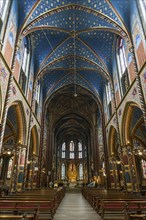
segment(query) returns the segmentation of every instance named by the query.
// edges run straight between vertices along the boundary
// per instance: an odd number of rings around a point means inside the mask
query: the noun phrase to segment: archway
[[[38,134],[36,125],[34,125],[31,130],[30,143],[29,154],[28,159],[27,174],[27,178],[26,183],[27,181],[27,187],[30,188],[35,188],[36,186],[37,175],[38,169]]]
[[[51,172],[50,178],[54,180],[61,181],[61,167],[66,167],[66,176],[69,183],[76,179],[75,184],[80,184],[80,180],[82,179],[82,183],[88,183],[89,179],[96,175],[98,175],[99,171],[99,150],[97,149],[98,143],[97,134],[98,136],[97,126],[97,122],[100,117],[103,118],[100,114],[101,111],[100,106],[96,97],[83,87],[78,87],[78,93],[75,97],[73,92],[69,93],[68,91],[74,91],[74,85],[69,85],[59,90],[52,96],[48,102],[45,119],[48,128],[45,128],[46,133],[43,135],[47,138],[43,145],[44,147],[46,144],[46,150],[44,158],[46,157],[46,175]],[[71,165],[74,171],[76,167],[76,176],[72,177],[68,175]],[[61,153],[62,151],[62,145],[65,141],[66,145],[66,152],[64,159]],[[80,141],[82,144],[82,154],[78,149],[78,144]],[[71,151],[69,146],[72,140],[74,144],[74,150]],[[82,178],[82,167],[84,170],[84,177]],[[78,174],[80,169],[80,175]],[[65,175],[64,178],[65,181]]]
[[[125,167],[127,167],[127,169],[125,173],[126,177],[127,185],[129,187],[129,191],[132,187],[132,190],[139,190],[141,186],[146,186],[146,174],[145,176],[146,170],[145,166],[146,162],[146,129],[144,123],[143,115],[142,111],[139,106],[135,103],[133,102],[128,102],[126,106],[124,112],[122,124],[123,133],[124,153],[125,163]]]
[[[21,166],[23,162],[23,168],[24,166],[25,157],[24,152],[24,148],[26,149],[25,143],[26,139],[26,122],[25,118],[24,109],[22,103],[18,101],[16,101],[12,103],[13,104],[9,107],[8,111],[3,140],[1,160],[3,161],[2,165],[1,180],[2,185],[4,185],[14,190],[15,190],[21,187],[23,170],[21,170],[21,176],[19,170],[20,164]]]
[[[116,189],[120,189],[122,186],[121,168],[121,163],[119,154],[119,150],[118,135],[116,130],[114,126],[111,126],[110,129],[108,138],[109,154],[110,174],[111,188]]]

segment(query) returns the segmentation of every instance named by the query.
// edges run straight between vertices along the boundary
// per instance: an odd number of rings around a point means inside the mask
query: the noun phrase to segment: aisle
[[[57,211],[53,219],[54,220],[101,220],[100,216],[96,213],[90,205],[85,199],[82,195],[81,192],[74,192],[68,191],[70,192],[66,192],[65,196],[57,210]]]

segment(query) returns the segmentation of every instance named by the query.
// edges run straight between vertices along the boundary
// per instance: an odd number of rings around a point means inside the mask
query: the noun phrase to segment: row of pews
[[[146,196],[142,196],[134,193],[127,193],[115,191],[93,188],[86,188],[86,187],[82,189],[82,194],[90,204],[96,211],[101,217],[102,219],[123,220],[133,220],[144,219],[146,220]]]
[[[48,189],[39,190],[33,191],[28,191],[21,193],[14,194],[0,198],[0,219],[2,220],[7,219],[11,219],[32,220],[53,219],[53,217],[60,203],[65,195],[65,188],[50,188]]]

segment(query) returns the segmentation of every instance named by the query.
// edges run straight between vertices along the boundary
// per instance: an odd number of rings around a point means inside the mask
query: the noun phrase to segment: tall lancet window
[[[28,39],[25,38],[24,40],[23,51],[22,62],[20,74],[19,81],[20,86],[25,94],[26,94],[27,90],[28,80],[29,76],[28,75],[29,70],[30,56],[29,43]]]
[[[146,23],[146,0],[139,0],[138,3],[140,7],[141,13],[143,17],[143,19]]]
[[[64,180],[65,178],[65,172],[66,172],[65,168],[65,164],[63,162],[61,170],[61,179]]]
[[[70,159],[74,159],[74,141],[70,141],[69,150],[70,148]]]
[[[78,158],[80,158],[81,160],[82,156],[82,143],[80,142],[78,142]]]
[[[117,42],[117,64],[119,76],[119,79],[122,90],[122,94],[124,95],[129,85],[129,81],[127,68],[126,53],[125,54],[124,40],[121,38],[119,38]]]
[[[8,0],[0,0],[0,32],[1,32],[3,28],[4,31],[4,26],[5,26],[7,22],[5,21],[7,21],[8,13],[9,10],[8,9],[10,5],[10,1]]]
[[[63,142],[62,147],[62,158],[65,158],[66,154],[65,156],[66,150],[66,144],[67,143]]]
[[[82,180],[83,178],[83,164],[80,164],[79,167],[79,179]]]
[[[108,82],[108,84],[106,86],[106,91],[107,103],[108,107],[109,117],[111,117],[112,113],[112,108],[111,104],[112,96],[111,91],[110,82]]]
[[[7,0],[0,0],[0,17],[3,21],[4,20],[7,10],[9,1]]]

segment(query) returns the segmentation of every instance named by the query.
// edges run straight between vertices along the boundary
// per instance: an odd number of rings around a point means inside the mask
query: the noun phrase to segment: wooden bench
[[[17,214],[15,215],[33,214],[33,219],[37,220],[40,216],[49,217],[47,218],[52,219],[58,206],[63,198],[65,194],[65,190],[63,189],[57,189],[55,190],[42,190],[32,191],[15,194],[16,195],[13,194],[4,198],[0,198],[0,214],[12,214],[10,215]]]
[[[28,220],[33,220],[34,218],[34,216],[32,215],[25,215],[27,216],[23,215],[19,215],[5,214],[0,214],[0,218],[1,220],[8,219],[12,219],[17,220],[15,219]]]
[[[133,194],[119,192],[107,191],[93,189],[89,189],[85,188],[87,189],[83,189],[83,196],[84,194],[87,200],[103,219],[118,219],[116,220],[122,219],[126,220],[131,219],[137,216],[141,217],[141,219],[145,217],[146,203],[146,197],[140,196]]]
[[[126,211],[127,219],[146,219],[146,199],[142,200],[135,200],[137,199],[130,201],[126,201]]]

